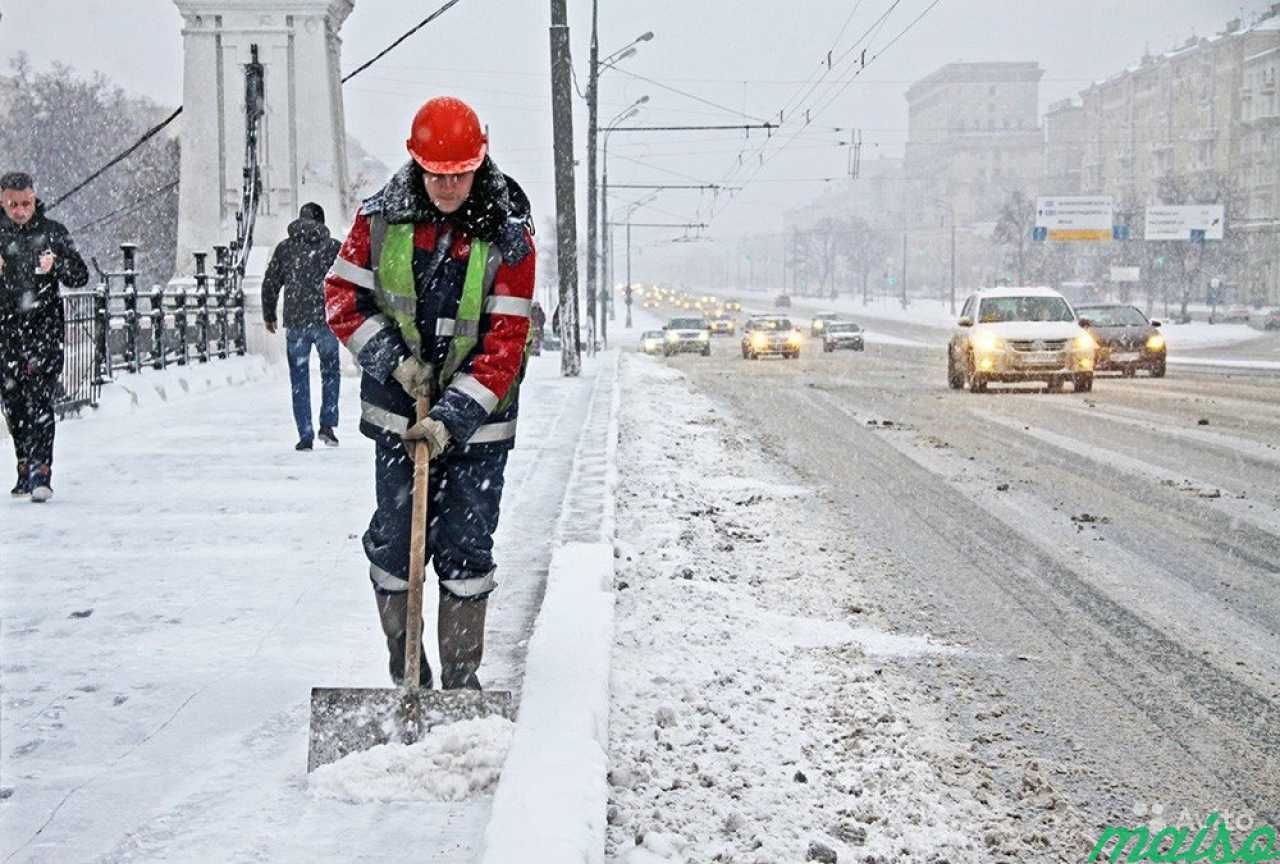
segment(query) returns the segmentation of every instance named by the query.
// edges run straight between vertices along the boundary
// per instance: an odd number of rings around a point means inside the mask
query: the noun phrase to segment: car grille
[[[1030,352],[1061,351],[1066,347],[1067,340],[1063,339],[1058,339],[1054,340],[1024,340],[1012,341],[1009,343],[1015,351]]]

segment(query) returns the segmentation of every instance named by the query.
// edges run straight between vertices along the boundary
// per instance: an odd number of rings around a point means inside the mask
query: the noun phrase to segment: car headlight
[[[708,331],[700,331],[697,338],[701,341],[705,341],[709,339],[709,335],[710,335]]]
[[[986,332],[977,334],[974,338],[974,346],[977,351],[985,353],[995,353],[1004,349],[1004,345],[1003,340],[999,337],[992,333]]]
[[[760,348],[767,346],[767,337],[762,333],[753,334],[752,341],[753,345]]]
[[[1148,338],[1146,345],[1147,349],[1151,351],[1159,351],[1164,349],[1166,344],[1163,335],[1155,334]]]
[[[678,341],[679,337],[675,332],[668,332],[665,336],[666,341],[670,342],[674,342]]]
[[[813,325],[813,329],[817,331],[821,331],[825,328],[824,322],[820,321],[816,321]]]
[[[1074,346],[1077,351],[1086,352],[1093,352],[1097,347],[1097,343],[1090,334],[1086,332],[1077,336],[1074,341]]]
[[[799,344],[802,338],[800,334],[793,332],[787,336],[789,342],[795,344]]]

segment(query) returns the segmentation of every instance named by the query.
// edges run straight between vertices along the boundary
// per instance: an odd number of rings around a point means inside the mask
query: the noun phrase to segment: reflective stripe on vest
[[[409,223],[390,224],[378,213],[370,218],[370,259],[373,265],[375,301],[382,312],[394,321],[409,348],[419,359],[423,358],[422,338],[416,320],[417,296],[413,269],[414,247],[414,225]],[[501,250],[487,241],[473,240],[469,252],[467,269],[457,314],[454,319],[437,319],[436,336],[450,336],[446,358],[440,369],[437,381],[440,392],[449,386],[479,343],[479,323],[481,315],[488,311],[506,314],[505,309],[522,305],[518,298],[488,298],[502,262]],[[521,367],[507,392],[493,410],[502,412],[516,400],[531,345],[527,339]],[[429,284],[448,250],[452,234],[447,230],[437,238],[436,249],[426,276]],[[487,309],[488,304],[503,308]]]

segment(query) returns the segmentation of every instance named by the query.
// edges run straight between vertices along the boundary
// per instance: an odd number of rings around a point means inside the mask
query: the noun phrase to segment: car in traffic
[[[825,323],[822,333],[823,347],[824,352],[830,353],[836,350],[847,349],[858,351],[863,351],[865,347],[863,329],[856,323],[848,321],[831,320]]]
[[[642,332],[640,343],[641,353],[654,355],[662,353],[665,337],[665,332],[661,330],[651,330]]]
[[[727,299],[724,304],[725,311],[731,313],[740,313],[742,310],[742,306],[741,302],[735,299]]]
[[[710,356],[710,329],[705,318],[672,318],[664,328],[663,354],[668,357],[680,353],[698,353],[704,356]]]
[[[753,360],[765,355],[776,355],[791,359],[798,358],[801,350],[802,336],[788,318],[779,316],[756,316],[749,319],[744,325],[741,346],[744,359]]]
[[[1072,381],[1074,392],[1089,392],[1093,386],[1095,343],[1064,296],[1051,289],[1042,287],[1006,287],[976,292],[967,298],[948,346],[947,378],[950,388],[982,392],[993,382],[1045,381],[1050,390],[1059,391],[1067,380]]]
[[[1251,319],[1251,311],[1248,306],[1237,304],[1226,309],[1225,311],[1212,314],[1209,319],[1209,323],[1241,323],[1248,324]]]
[[[1075,307],[1078,319],[1090,322],[1086,329],[1097,344],[1094,365],[1095,371],[1119,371],[1126,377],[1133,377],[1138,370],[1147,370],[1152,377],[1163,377],[1166,373],[1166,341],[1160,330],[1161,322],[1150,320],[1135,306],[1123,304],[1089,304]]]
[[[789,295],[783,294],[775,296],[774,305],[777,308],[789,308],[791,305],[791,299]]]
[[[1276,330],[1280,330],[1280,308],[1276,308],[1267,313],[1263,321],[1263,329],[1267,331]]]
[[[831,321],[839,320],[841,316],[835,313],[819,313],[812,318],[810,325],[810,335],[814,337],[820,337],[827,323]]]
[[[713,336],[721,335],[732,336],[736,333],[736,325],[733,319],[725,315],[719,315],[708,319],[710,330]]]

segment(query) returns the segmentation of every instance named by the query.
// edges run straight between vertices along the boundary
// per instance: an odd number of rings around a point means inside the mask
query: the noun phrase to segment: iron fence
[[[65,334],[65,360],[57,411],[63,415],[97,403],[101,388],[120,372],[137,373],[148,367],[157,370],[246,353],[245,301],[240,278],[232,264],[234,248],[216,246],[213,272],[207,271],[207,253],[195,253],[194,284],[189,288],[180,283],[167,287],[156,285],[148,290],[139,289],[135,244],[121,244],[122,270],[104,273],[94,260],[100,282],[94,290],[64,292]]]

